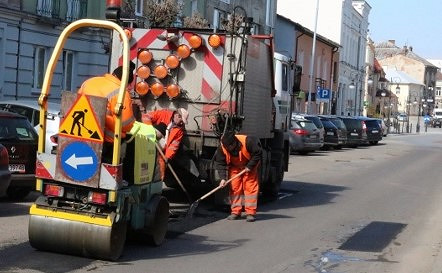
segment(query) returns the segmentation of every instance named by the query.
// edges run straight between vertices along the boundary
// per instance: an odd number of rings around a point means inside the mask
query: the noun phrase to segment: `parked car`
[[[357,119],[359,118],[348,116],[339,116],[339,117],[344,123],[347,129],[347,146],[355,148],[356,147],[367,142],[367,138],[366,127],[365,122],[362,120]]]
[[[382,132],[382,136],[385,137],[388,135],[388,128],[383,119],[381,119],[375,118],[375,119],[378,123],[380,127]]]
[[[301,118],[306,119],[312,121],[319,130],[320,132],[320,136],[321,148],[324,144],[324,142],[325,130],[322,124],[322,123],[317,115],[311,115],[299,113],[292,113],[292,118]]]
[[[320,140],[320,131],[315,125],[312,121],[302,118],[291,118],[291,127],[289,131],[289,139],[290,143],[291,153],[297,152],[304,155],[316,150],[320,149],[323,144]]]
[[[433,128],[437,128],[436,127],[442,128],[442,118],[434,118],[432,119],[432,123],[431,123]]]
[[[376,145],[381,139],[382,141],[382,129],[378,121],[378,120],[372,118],[362,117],[358,117],[358,119],[364,121],[366,128],[367,139],[368,143],[372,145]]]
[[[401,113],[397,115],[397,120],[402,122],[406,122],[408,119],[408,115],[404,113]]]
[[[27,118],[21,115],[14,113],[0,110],[0,143],[7,148],[9,163],[8,167],[11,174],[11,181],[9,186],[6,191],[7,195],[11,198],[18,199],[24,198],[35,186],[35,171],[37,144],[38,138],[37,134]]]
[[[6,191],[10,184],[11,174],[9,170],[9,159],[8,152],[5,146],[4,146],[0,144],[0,197],[5,195]]]
[[[26,117],[34,127],[37,133],[39,133],[39,121],[40,107],[38,104],[37,100],[23,100],[19,101],[4,101],[0,102],[0,110],[3,110],[17,113]],[[58,133],[59,125],[60,121],[59,116],[60,108],[60,104],[51,102],[48,102],[47,115],[46,119],[47,127],[45,145],[45,152],[50,153],[56,145],[50,138]]]
[[[347,129],[345,126],[344,122],[339,118],[335,116],[328,115],[326,116],[322,116],[328,118],[336,127],[338,130],[338,145],[334,146],[335,149],[340,149],[347,144]]]
[[[324,141],[324,148],[327,149],[331,147],[336,147],[340,145],[343,145],[344,143],[342,138],[340,138],[340,132],[339,130],[328,117],[323,116],[319,116],[320,120],[321,121],[323,125],[325,130]]]

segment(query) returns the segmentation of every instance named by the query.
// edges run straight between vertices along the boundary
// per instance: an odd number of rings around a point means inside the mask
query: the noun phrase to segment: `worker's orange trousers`
[[[258,175],[258,169],[256,166],[254,169],[241,175],[241,176],[232,180],[230,190],[231,212],[232,214],[241,215],[242,207],[244,206],[246,214],[251,215],[256,215],[259,190]],[[240,172],[245,168],[231,167],[229,169],[229,176],[232,177]]]

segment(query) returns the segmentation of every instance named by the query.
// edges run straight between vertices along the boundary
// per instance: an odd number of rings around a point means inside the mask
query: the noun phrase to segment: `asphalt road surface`
[[[279,199],[274,202],[260,202],[257,222],[249,223],[244,220],[230,221],[224,219],[228,214],[227,208],[214,208],[204,203],[190,222],[184,218],[186,208],[185,197],[174,191],[165,192],[173,203],[172,216],[166,241],[162,246],[154,248],[131,241],[127,242],[124,253],[117,263],[33,250],[27,239],[28,208],[36,195],[32,194],[23,202],[13,203],[7,200],[0,200],[0,271],[7,272],[177,272],[229,272],[296,272],[327,272],[332,273],[349,272],[442,273],[442,183],[442,130],[430,128],[427,134],[415,135],[390,135],[377,145],[337,151],[320,151],[307,156],[292,156],[290,160],[290,171],[286,173]]]

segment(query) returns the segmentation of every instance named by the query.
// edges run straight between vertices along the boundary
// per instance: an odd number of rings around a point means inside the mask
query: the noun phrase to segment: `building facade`
[[[278,0],[278,13],[310,29],[314,29],[315,21],[311,18],[315,18],[316,11],[318,11],[317,29],[317,33],[340,45],[339,56],[339,71],[337,88],[336,93],[336,102],[335,113],[345,115],[357,115],[362,114],[363,108],[363,101],[366,85],[365,59],[368,27],[368,18],[371,7],[366,1],[360,0],[338,0],[320,1],[319,7],[316,7],[316,1],[302,0]]]
[[[60,33],[66,25],[75,20],[83,18],[104,18],[105,1],[67,0],[29,0],[25,1],[15,0],[1,0],[0,5],[0,100],[36,99],[40,94],[46,66]],[[89,29],[85,29],[72,35],[66,45],[53,76],[49,101],[60,101],[61,90],[76,90],[85,79],[97,73],[104,73],[108,67],[108,56],[106,51],[109,44],[109,32]]]

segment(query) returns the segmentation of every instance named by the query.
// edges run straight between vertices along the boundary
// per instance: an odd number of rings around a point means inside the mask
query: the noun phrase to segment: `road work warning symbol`
[[[81,94],[77,99],[70,110],[67,113],[59,128],[59,134],[72,137],[102,142],[103,140],[103,133],[99,125],[95,114],[87,97]]]

